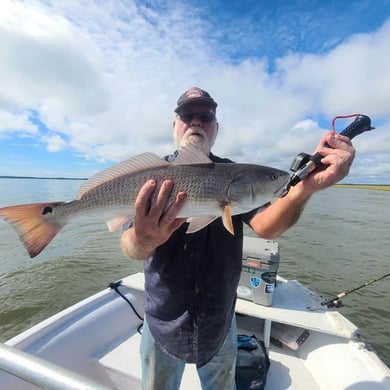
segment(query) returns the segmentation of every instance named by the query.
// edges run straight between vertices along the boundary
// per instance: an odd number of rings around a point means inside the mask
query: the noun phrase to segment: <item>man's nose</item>
[[[200,115],[194,114],[192,119],[190,123],[191,126],[199,126],[203,125],[203,123],[199,116]]]

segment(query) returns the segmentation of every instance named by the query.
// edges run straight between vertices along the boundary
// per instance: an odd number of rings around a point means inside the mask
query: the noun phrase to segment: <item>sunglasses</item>
[[[203,123],[210,123],[216,119],[216,117],[214,113],[210,112],[200,112],[196,113],[190,112],[182,112],[178,114],[180,118],[184,123],[188,124],[192,121],[194,117],[198,117]]]

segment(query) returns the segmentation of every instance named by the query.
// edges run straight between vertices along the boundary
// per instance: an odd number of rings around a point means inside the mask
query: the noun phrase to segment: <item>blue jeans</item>
[[[175,390],[179,389],[185,365],[184,361],[168,355],[156,344],[148,326],[145,320],[143,327],[141,342],[142,384],[143,390]],[[215,356],[205,365],[197,369],[201,384],[203,390],[235,390],[235,370],[237,347],[236,322],[234,317],[229,331],[221,348]]]

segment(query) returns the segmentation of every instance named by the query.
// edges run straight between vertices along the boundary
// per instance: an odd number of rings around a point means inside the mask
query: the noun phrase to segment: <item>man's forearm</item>
[[[294,186],[285,197],[277,199],[274,203],[253,217],[250,224],[255,233],[261,237],[267,239],[274,239],[281,235],[285,231],[297,222],[305,206],[311,195],[303,190],[300,183],[295,188]]]

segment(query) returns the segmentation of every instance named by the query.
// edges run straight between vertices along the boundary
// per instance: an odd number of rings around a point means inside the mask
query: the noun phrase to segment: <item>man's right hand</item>
[[[129,257],[137,259],[145,259],[151,255],[156,248],[168,240],[172,233],[180,227],[186,220],[186,218],[176,218],[184,204],[187,196],[185,192],[179,192],[176,197],[175,201],[167,208],[167,204],[173,188],[173,182],[169,180],[164,181],[160,189],[154,202],[152,201],[157,185],[155,180],[149,180],[141,188],[135,202],[135,219],[134,226],[123,233],[121,239],[121,246],[124,253]]]

